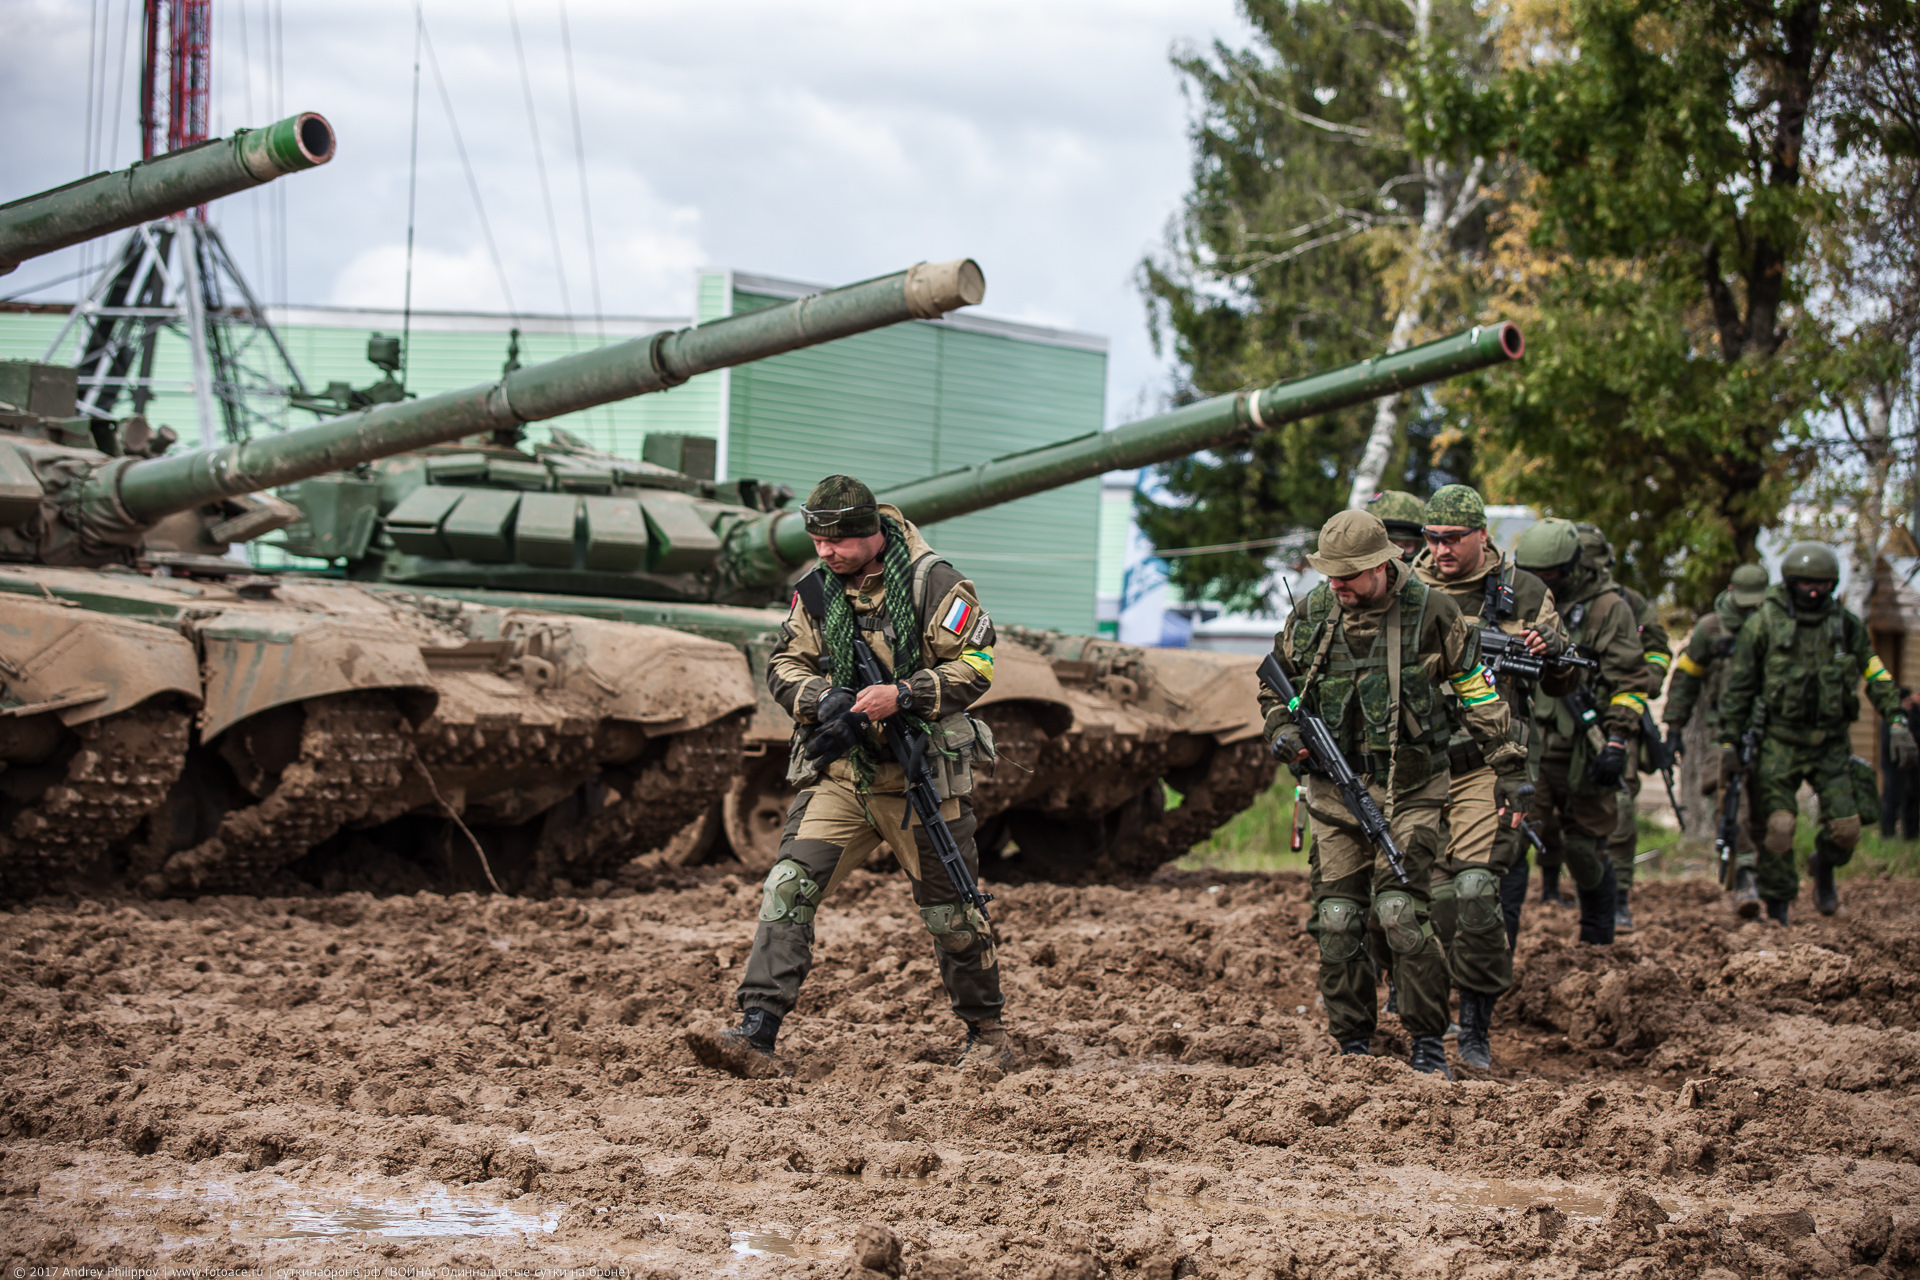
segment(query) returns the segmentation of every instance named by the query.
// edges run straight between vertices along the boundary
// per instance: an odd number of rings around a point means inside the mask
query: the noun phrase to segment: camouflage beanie
[[[829,475],[814,487],[802,509],[806,529],[811,536],[823,538],[853,538],[870,536],[881,532],[880,518],[874,494],[868,486],[856,479],[843,475]]]
[[[1484,503],[1479,494],[1469,486],[1458,484],[1449,484],[1437,490],[1425,506],[1424,523],[1430,526],[1484,529],[1487,524]]]
[[[1366,509],[1385,524],[1391,534],[1403,536],[1417,536],[1426,520],[1426,504],[1413,494],[1403,491],[1381,491],[1368,501]]]

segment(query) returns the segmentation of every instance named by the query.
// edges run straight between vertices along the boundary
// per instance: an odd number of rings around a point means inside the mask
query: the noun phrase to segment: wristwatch
[[[898,701],[897,710],[911,712],[914,700],[911,685],[905,680],[897,682],[896,688]]]

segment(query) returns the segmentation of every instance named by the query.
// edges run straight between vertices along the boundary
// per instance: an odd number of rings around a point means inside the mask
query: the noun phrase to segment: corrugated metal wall
[[[1100,429],[1104,417],[1105,353],[941,325],[913,322],[732,370],[728,474],[792,485],[801,498],[822,475],[832,472],[855,474],[877,488]],[[1005,621],[1089,633],[1094,630],[1099,521],[1099,481],[1091,480],[929,528],[930,541],[977,583],[988,612]],[[736,291],[736,312],[767,305],[779,299]]]

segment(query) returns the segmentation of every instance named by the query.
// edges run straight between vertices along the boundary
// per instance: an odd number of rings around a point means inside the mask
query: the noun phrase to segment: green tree
[[[1471,136],[1426,130],[1420,150],[1409,141],[1408,82],[1422,67],[1443,66],[1454,82],[1475,89],[1496,63],[1485,17],[1463,0],[1246,0],[1243,8],[1259,39],[1253,49],[1213,48],[1175,57],[1195,105],[1193,187],[1161,253],[1142,265],[1140,278],[1157,341],[1168,341],[1184,372],[1175,397],[1179,402],[1297,376],[1407,346],[1457,324],[1469,309],[1457,260],[1485,243],[1487,204],[1503,175]],[[1433,404],[1415,396],[1411,424],[1403,400],[1282,427],[1242,447],[1184,459],[1159,469],[1168,500],[1141,500],[1137,515],[1149,538],[1162,548],[1237,543],[1316,526],[1336,509],[1397,483],[1446,483],[1424,445],[1408,467],[1406,436],[1430,439],[1439,428]],[[1264,598],[1266,552],[1254,551],[1179,558],[1173,565],[1174,580],[1185,592],[1246,606]]]

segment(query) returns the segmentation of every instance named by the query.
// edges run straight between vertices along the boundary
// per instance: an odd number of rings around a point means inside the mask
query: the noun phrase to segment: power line
[[[109,143],[107,167],[111,170],[117,163],[117,143],[123,108],[128,56],[130,29],[132,22],[132,13],[139,0],[127,0],[126,10],[123,19],[118,75],[116,79],[115,102],[108,133]]]
[[[482,229],[484,238],[510,314],[517,321],[519,314],[513,300],[503,262],[497,247],[451,101],[424,18],[423,10],[417,10],[422,42],[450,128]]]
[[[539,133],[535,106],[523,43],[513,0],[505,0],[522,85],[524,102],[535,155],[537,173],[550,235],[563,314],[572,314],[559,234],[544,158],[544,152]]]
[[[410,360],[410,327],[417,182],[421,43],[424,23],[420,1],[416,0],[416,37],[413,70],[408,207],[400,381],[405,386]]]
[[[568,91],[589,268],[590,281],[597,340],[605,344],[604,318],[584,150],[583,135],[565,0],[558,0],[561,35],[566,64]]]

